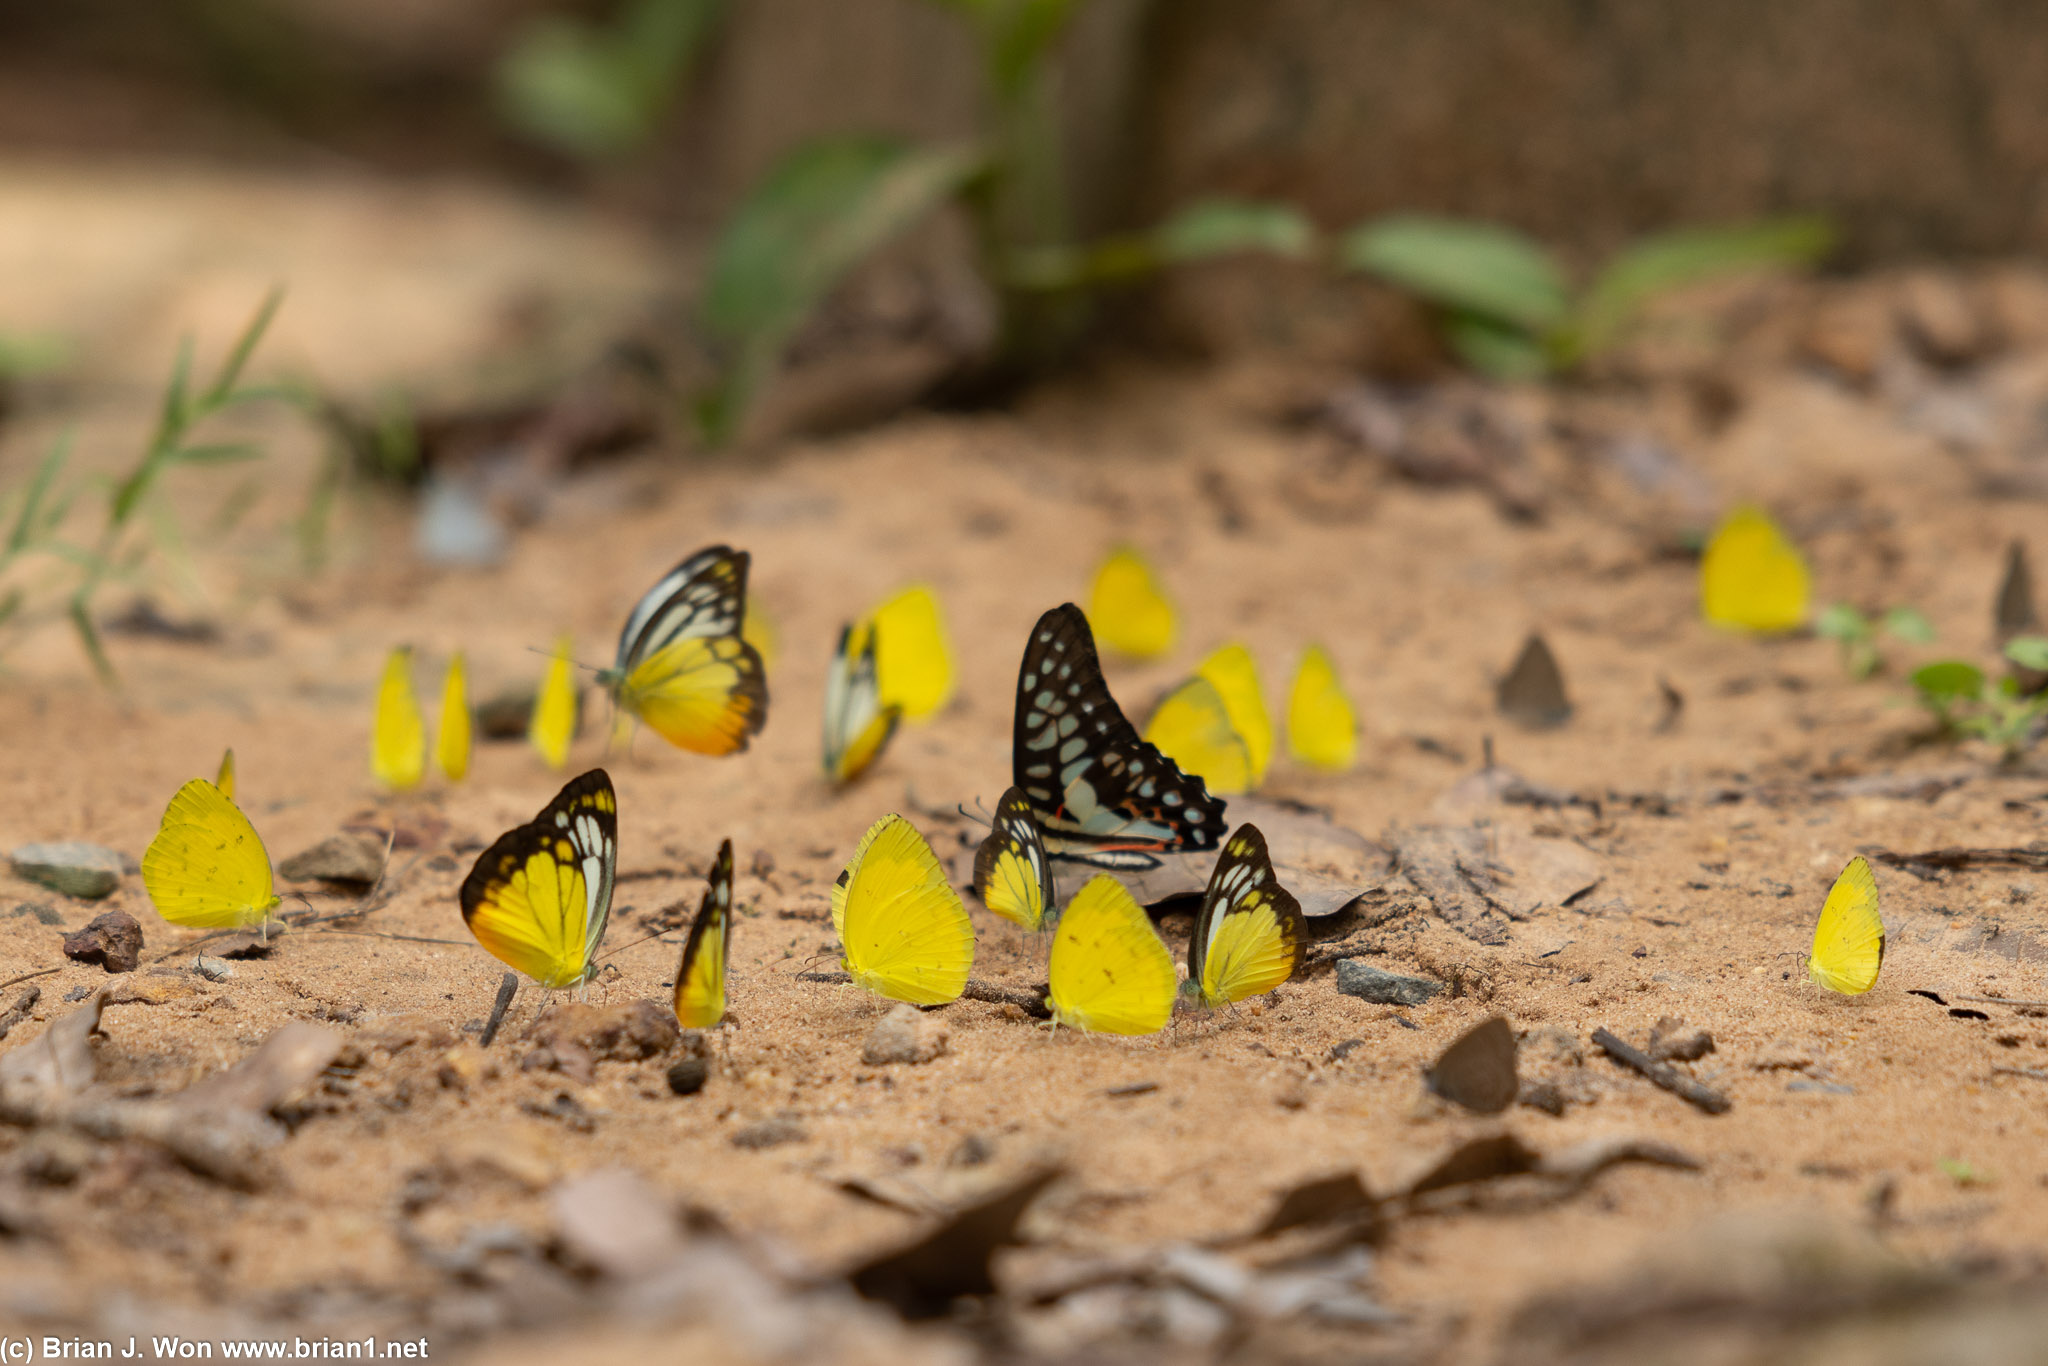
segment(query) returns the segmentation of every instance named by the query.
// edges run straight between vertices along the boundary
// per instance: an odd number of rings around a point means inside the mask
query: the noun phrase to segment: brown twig
[[[62,971],[64,965],[59,965],[23,974],[0,983],[1,990],[32,979]]]
[[[1616,1061],[1636,1071],[1654,1083],[1710,1114],[1723,1114],[1731,1108],[1731,1101],[1724,1095],[1651,1058],[1602,1027],[1592,1032],[1591,1041]]]
[[[2048,1070],[1999,1066],[1995,1066],[1991,1069],[1992,1075],[2008,1075],[2043,1081],[2048,1081]]]
[[[34,1006],[40,998],[41,988],[32,986],[22,993],[13,1006],[0,1013],[0,1039],[4,1039],[14,1026],[26,1019]]]
[[[2036,844],[2023,847],[1948,847],[1912,853],[1904,853],[1882,848],[1868,848],[1863,852],[1877,861],[1909,871],[1920,869],[1961,869],[1976,866],[2009,866],[2039,871],[2048,869],[2048,844]]]
[[[1997,1004],[2017,1008],[2039,1008],[2048,1009],[2048,1001],[2038,1000],[2022,1000],[1990,996],[1959,994],[1951,993],[1953,999],[1966,1002]]]
[[[1046,988],[1042,986],[1034,989],[1018,988],[970,979],[964,985],[960,998],[994,1004],[1016,1006],[1035,1018],[1050,1019],[1050,1013],[1044,1003]],[[796,980],[825,984],[851,984],[852,977],[846,972],[807,972],[796,973]]]

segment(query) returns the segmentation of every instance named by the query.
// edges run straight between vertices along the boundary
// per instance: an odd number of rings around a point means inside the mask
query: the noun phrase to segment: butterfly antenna
[[[619,946],[599,956],[595,963],[602,963],[616,954],[651,939],[658,939],[665,932],[661,930],[656,930],[648,934]]]
[[[602,672],[606,666],[595,666],[587,664],[571,656],[570,661],[574,667],[593,673]],[[539,655],[552,661],[555,657],[555,652],[551,649],[544,649],[529,645],[525,647],[526,652]]]

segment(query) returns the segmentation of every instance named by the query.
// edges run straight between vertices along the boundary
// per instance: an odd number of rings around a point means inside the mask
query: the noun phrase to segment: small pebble
[[[1357,959],[1337,959],[1336,968],[1336,984],[1340,993],[1378,1004],[1413,1006],[1422,1004],[1443,991],[1443,984],[1429,979],[1391,973]]]
[[[787,1116],[776,1116],[744,1127],[733,1133],[729,1141],[735,1147],[752,1150],[760,1150],[802,1140],[806,1137],[805,1129],[794,1119]]]
[[[686,1057],[670,1066],[666,1074],[667,1083],[671,1091],[678,1096],[695,1095],[703,1089],[707,1082],[709,1074],[709,1065],[703,1057]]]
[[[278,867],[279,876],[292,881],[318,880],[370,884],[375,883],[383,871],[387,841],[353,832],[342,832],[286,859]]]
[[[62,948],[65,956],[79,962],[101,964],[108,973],[127,973],[136,970],[144,943],[142,931],[137,921],[125,911],[115,910],[104,913],[90,922],[82,929],[65,937]]]
[[[63,841],[26,845],[16,848],[10,856],[13,871],[17,876],[80,899],[93,900],[107,896],[118,887],[125,863],[119,853],[104,846],[82,841]]]

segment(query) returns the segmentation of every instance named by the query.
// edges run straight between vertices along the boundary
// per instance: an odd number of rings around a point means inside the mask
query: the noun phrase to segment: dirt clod
[[[871,1066],[926,1063],[939,1056],[947,1049],[950,1032],[944,1024],[909,1005],[899,1003],[881,1018],[870,1032],[863,1046],[862,1061]]]
[[[701,1057],[686,1057],[671,1065],[666,1074],[666,1081],[671,1091],[678,1096],[694,1095],[701,1091],[707,1083],[709,1075],[709,1064]]]

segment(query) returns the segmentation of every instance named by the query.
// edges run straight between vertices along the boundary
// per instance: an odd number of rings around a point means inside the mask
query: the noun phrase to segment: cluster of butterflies
[[[1107,690],[1086,617],[1070,603],[1045,614],[1034,627],[1019,671],[1012,786],[1000,799],[975,861],[973,889],[990,910],[1031,932],[1051,931],[1046,1006],[1054,1021],[1098,1033],[1145,1034],[1163,1028],[1182,994],[1213,1009],[1271,990],[1294,975],[1307,928],[1297,901],[1280,885],[1259,830],[1246,824],[1223,842],[1223,803],[1138,735]],[[596,769],[571,781],[534,821],[506,833],[479,857],[459,893],[464,920],[483,948],[545,988],[577,986],[593,973],[608,917],[617,856],[617,801],[608,774]],[[898,814],[874,822],[832,888],[831,913],[849,978],[877,996],[924,1005],[952,1002],[966,990],[977,938],[966,905],[925,836]],[[1185,986],[1150,917],[1114,875],[1098,872],[1058,914],[1052,868],[1055,857],[1116,869],[1143,869],[1167,851],[1214,849],[1223,844],[1197,917]],[[723,845],[678,962],[672,1004],[684,1027],[708,1028],[724,1017],[734,904],[730,841]],[[876,633],[869,621],[863,649],[871,665]],[[944,689],[927,691],[936,708]]]
[[[1160,740],[1181,746],[1189,728],[1176,718],[1188,710],[1220,710],[1242,751],[1243,775],[1255,783],[1272,744],[1249,654],[1227,646],[1170,696],[1141,737],[1108,691],[1088,617],[1071,602],[1046,612],[1031,629],[1019,670],[1012,738],[1012,777],[974,862],[973,889],[991,911],[1034,933],[1052,928],[1046,1007],[1055,1020],[1085,1030],[1141,1035],[1162,1028],[1182,994],[1215,1008],[1271,990],[1299,966],[1307,926],[1296,900],[1280,885],[1260,831],[1243,824],[1225,842],[1224,800]],[[762,649],[745,637],[748,555],[717,545],[684,560],[640,599],[622,630],[614,665],[597,675],[624,718],[643,723],[680,748],[714,756],[741,751],[766,722],[768,695]],[[608,773],[596,768],[571,780],[532,821],[504,833],[478,857],[458,893],[463,921],[486,950],[545,989],[577,987],[596,973],[616,879],[619,803]],[[851,980],[880,996],[927,1005],[957,999],[965,988],[975,952],[973,922],[926,839],[898,815],[871,826],[833,889],[832,916]],[[952,692],[952,658],[935,598],[918,587],[844,628],[826,702],[827,773],[847,782],[872,760],[903,717],[932,714]],[[235,801],[232,751],[214,780],[192,779],[172,799],[142,863],[146,889],[170,922],[205,929],[262,929],[279,901],[264,843]],[[1822,910],[1807,968],[1815,983],[1853,995],[1875,984],[1884,949],[1876,882],[1860,856],[1838,878]],[[708,1028],[724,1017],[733,910],[731,841],[723,843],[675,974],[674,1010],[686,1028]],[[1191,937],[1185,984],[1149,917],[1114,874],[1156,867],[1160,855],[1220,849]],[[1165,649],[1177,630],[1175,615],[1141,559],[1119,551],[1098,574],[1093,597],[1130,649]],[[425,726],[411,692],[409,652],[390,659],[380,693],[372,763],[393,786],[416,784],[426,771]],[[1288,715],[1298,754],[1320,715],[1355,744],[1355,721],[1320,650],[1310,650]],[[435,756],[451,781],[467,772],[470,725],[461,655],[450,663]],[[569,720],[561,723],[543,686],[533,725],[559,726],[565,756],[575,701],[565,646],[550,663],[568,698]],[[1102,869],[1056,914],[1054,861]],[[1191,709],[1169,706],[1193,683],[1216,695]]]

